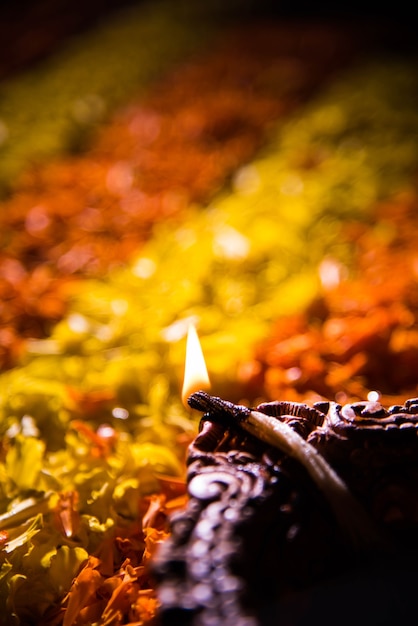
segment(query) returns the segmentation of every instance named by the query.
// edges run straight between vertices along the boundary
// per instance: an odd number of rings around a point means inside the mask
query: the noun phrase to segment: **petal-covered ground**
[[[179,215],[192,204],[206,202],[228,182],[238,167],[249,160],[265,140],[272,125],[304,101],[338,65],[344,64],[353,52],[349,37],[341,30],[330,34],[326,28],[304,28],[302,45],[298,44],[298,30],[293,27],[231,28],[206,51],[178,66],[145,93],[141,93],[149,77],[146,72],[125,70],[125,81],[135,85],[138,95],[102,124],[88,150],[23,170],[12,193],[0,206],[2,241],[0,256],[0,288],[5,295],[0,314],[3,331],[0,365],[10,367],[19,353],[22,339],[48,335],[52,325],[64,314],[68,295],[69,279],[75,276],[102,276],[111,268],[125,265],[148,238],[155,224]],[[68,91],[61,107],[54,111],[58,126],[51,124],[48,111],[39,120],[32,110],[14,133],[15,116],[6,122],[10,131],[4,146],[4,161],[12,164],[14,151],[20,152],[19,170],[33,154],[37,144],[45,149],[45,139],[52,137],[51,156],[58,150],[69,151],[68,134],[82,131],[72,129],[68,109],[72,101],[82,106],[82,99],[74,100],[74,89],[86,90],[85,75],[72,82],[70,73]],[[99,95],[114,81],[119,65],[107,69],[106,80],[97,79],[91,94],[84,97],[85,115],[94,118],[94,107],[109,106],[109,97]],[[66,80],[65,64],[52,65],[37,70],[41,76],[40,95],[45,98],[53,82]],[[23,89],[38,95],[26,74],[6,90],[10,100]],[[80,67],[80,43],[75,52],[70,51],[67,65],[74,70]],[[129,34],[132,47],[144,24],[137,18]],[[161,59],[141,59],[139,52],[137,62],[152,74],[152,60],[157,67]],[[86,55],[91,64],[102,50],[98,44],[95,49],[87,46]],[[97,119],[88,119],[84,134]],[[31,123],[31,134],[27,138],[25,124]],[[167,24],[157,24],[164,35]],[[123,54],[119,51],[118,62],[123,65]],[[177,47],[184,48],[185,44],[181,39]]]
[[[124,11],[27,71],[4,81],[0,128],[5,168],[1,175],[4,192],[0,208],[0,438],[0,608],[6,624],[148,624],[159,608],[146,567],[156,547],[169,533],[168,514],[185,504],[184,456],[198,426],[180,401],[187,327],[193,322],[198,326],[214,393],[248,403],[276,399],[361,399],[374,390],[389,402],[416,394],[417,336],[417,210],[418,130],[416,57],[381,50],[382,39],[375,29],[289,22],[232,25],[203,13],[185,11],[177,22],[170,12],[144,4]],[[30,93],[37,106],[22,106]]]

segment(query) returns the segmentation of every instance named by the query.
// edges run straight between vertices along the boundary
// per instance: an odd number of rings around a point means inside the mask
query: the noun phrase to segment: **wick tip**
[[[205,392],[201,390],[193,393],[188,397],[187,401],[190,407],[194,409],[198,410],[202,412],[206,412],[210,406],[210,395]]]

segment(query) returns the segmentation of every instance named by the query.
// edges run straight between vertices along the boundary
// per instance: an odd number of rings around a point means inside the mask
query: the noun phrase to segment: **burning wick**
[[[302,464],[328,501],[340,525],[351,539],[355,546],[367,546],[381,544],[382,540],[375,526],[360,502],[354,498],[344,482],[319,452],[287,424],[276,418],[244,406],[234,404],[217,397],[211,396],[203,391],[197,391],[190,396],[188,400],[189,404],[193,409],[207,413],[210,420],[210,414],[221,416],[229,420],[260,440],[279,449],[287,455],[296,459]]]
[[[210,382],[206,365],[200,342],[194,325],[191,323],[188,329],[186,351],[184,379],[181,397],[185,407],[189,406],[188,401],[188,397],[195,392],[199,390],[205,391],[210,389]]]

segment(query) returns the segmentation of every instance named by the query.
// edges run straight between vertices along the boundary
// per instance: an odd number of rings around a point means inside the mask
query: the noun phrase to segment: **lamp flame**
[[[188,408],[187,399],[191,394],[199,390],[209,391],[210,387],[210,382],[206,365],[201,346],[195,326],[191,323],[188,329],[187,339],[184,378],[182,393],[182,402]]]

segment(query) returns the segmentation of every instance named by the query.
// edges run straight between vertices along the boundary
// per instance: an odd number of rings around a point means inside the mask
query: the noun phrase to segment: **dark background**
[[[94,27],[95,23],[108,16],[114,11],[131,4],[146,4],[147,0],[0,0],[0,80],[25,68],[55,51],[72,35]],[[383,24],[385,32],[389,34],[384,41],[385,45],[399,48],[403,51],[416,50],[418,37],[417,32],[418,21],[414,14],[413,2],[398,0],[388,3],[371,0],[344,2],[335,0],[230,0],[205,0],[205,11],[210,3],[221,19],[228,19],[234,22],[256,18],[280,19],[346,21],[347,25],[367,23],[369,27],[375,25],[379,29]],[[173,6],[178,7],[180,16],[182,11],[195,10],[199,5],[190,0],[172,0]],[[159,0],[153,0],[152,4]]]

